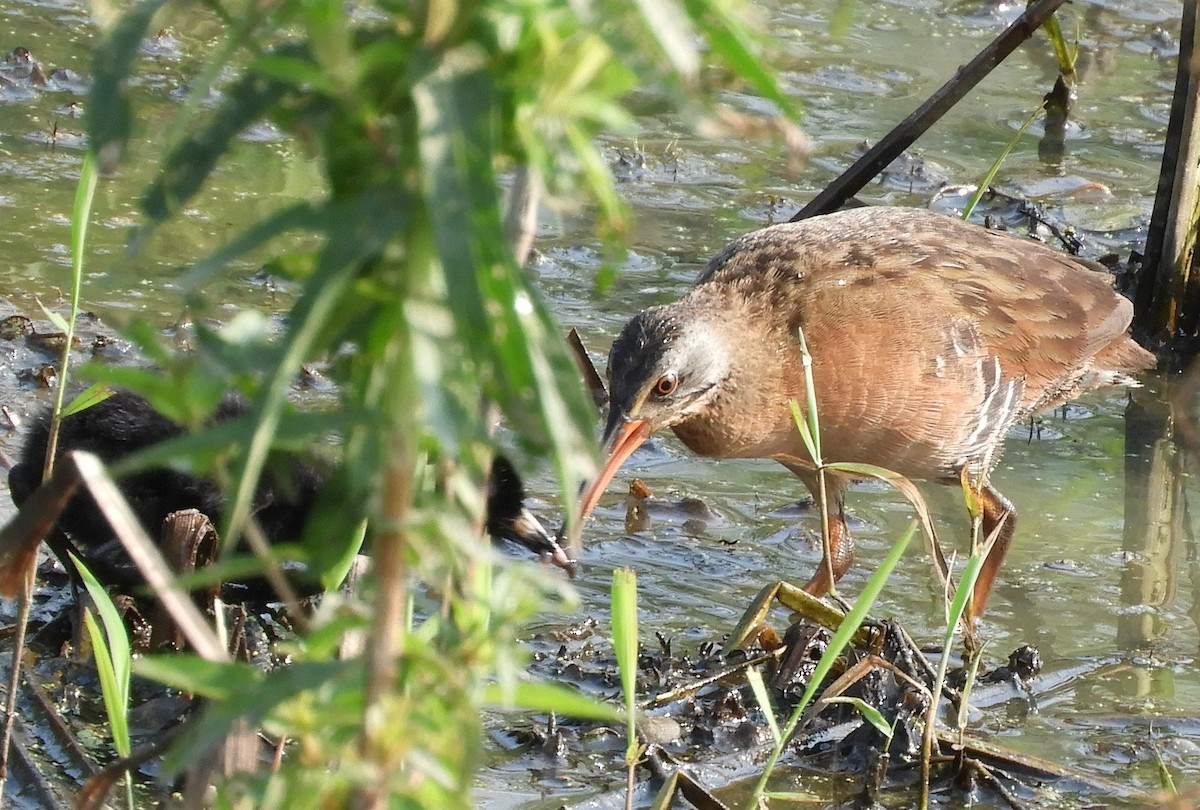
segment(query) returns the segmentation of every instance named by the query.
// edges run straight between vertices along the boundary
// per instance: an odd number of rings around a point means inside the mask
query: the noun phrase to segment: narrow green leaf
[[[700,65],[700,58],[696,44],[696,35],[684,10],[671,0],[635,0],[637,5],[645,21],[647,29],[657,40],[677,73],[687,81],[694,81],[698,76]]]
[[[89,149],[85,154],[80,167],[80,175],[73,204],[71,224],[71,248],[73,276],[76,288],[81,281],[87,232],[90,222],[90,216],[98,180],[95,153]]]
[[[722,59],[735,74],[748,81],[759,94],[775,103],[786,117],[795,121],[798,117],[798,112],[792,100],[783,93],[774,75],[754,53],[753,42],[756,35],[742,20],[730,13],[726,4],[712,0],[688,0],[687,7],[690,15],[706,36],[713,53]]]
[[[751,667],[745,671],[747,680],[771,732],[776,745],[782,744],[783,740],[782,736],[771,700],[759,667]]]
[[[636,728],[636,688],[638,633],[637,610],[637,581],[636,572],[629,568],[613,570],[611,589],[611,606],[613,641],[622,688],[625,709],[627,742],[626,763],[631,764],[636,753],[638,743]]]
[[[857,697],[845,696],[828,698],[824,703],[845,703],[853,706],[859,713],[866,720],[890,742],[893,735],[893,729],[878,708]]]
[[[680,772],[676,769],[664,780],[662,785],[650,806],[649,810],[670,810],[677,805],[675,803],[676,794],[679,788]]]
[[[638,625],[637,620],[637,575],[631,568],[613,570],[611,597],[612,625],[614,640],[614,646],[620,672],[622,687],[627,695],[636,694],[636,662]]]
[[[445,55],[442,61],[417,83],[412,92],[420,124],[419,139],[424,193],[449,301],[453,302],[454,324],[461,343],[474,353],[480,384],[502,409],[510,427],[530,442],[551,448],[566,513],[574,516],[579,482],[591,475],[595,444],[591,426],[594,416],[561,334],[538,295],[528,287],[509,250],[500,218],[491,150],[495,147],[494,117],[497,98],[477,53],[464,49]]]
[[[361,700],[361,690],[357,688],[363,676],[361,660],[315,662],[299,661],[264,675],[247,664],[224,664],[221,670],[208,670],[202,678],[188,676],[193,660],[185,667],[169,667],[164,657],[158,657],[153,668],[145,666],[140,658],[135,664],[135,671],[178,688],[187,689],[181,684],[188,683],[209,687],[209,696],[220,695],[220,700],[211,704],[195,724],[187,729],[165,758],[163,765],[167,773],[174,774],[225,739],[235,726],[254,728],[263,724],[268,716],[282,706],[294,703],[299,695],[317,690],[344,695],[349,706],[341,706],[346,711],[362,710],[354,703]]]
[[[127,716],[128,705],[124,698],[118,676],[115,670],[113,655],[106,643],[105,637],[90,610],[84,610],[84,621],[93,649],[93,655],[101,687],[102,697],[114,745],[119,755],[123,757],[130,755],[131,747],[128,731]]]
[[[965,730],[968,726],[971,707],[971,697],[974,686],[977,682],[978,672],[984,658],[983,653],[987,646],[985,642],[970,658],[969,665],[958,703],[958,710],[956,720],[956,729]],[[949,655],[949,649],[943,649],[943,655]]]
[[[824,459],[821,442],[821,435],[819,419],[819,404],[816,396],[813,369],[813,358],[808,349],[803,329],[797,329],[801,352],[804,372],[808,426],[812,440],[812,444],[815,449],[814,463],[823,465]]]
[[[54,328],[65,335],[70,331],[70,324],[62,315],[50,309],[43,303],[39,299],[38,303],[43,313]]]
[[[976,190],[964,208],[962,215],[962,220],[968,220],[983,196],[987,192],[999,171],[1004,161],[1012,151],[1028,128],[1043,112],[1045,106],[1039,106],[1022,125],[1010,140],[1006,144],[1004,148],[992,163],[984,176],[977,185]]]
[[[83,580],[87,590],[100,615],[108,642],[108,648],[111,652],[118,684],[127,692],[132,658],[131,648],[124,623],[115,605],[104,588],[79,559],[70,555]]]
[[[161,221],[180,209],[198,190],[211,173],[219,159],[229,152],[230,141],[265,114],[288,91],[288,85],[277,80],[248,73],[230,88],[208,124],[195,135],[179,144],[165,159],[160,177],[151,185],[142,200],[142,207],[152,220]]]
[[[264,678],[263,674],[245,663],[209,661],[193,653],[175,653],[177,654],[141,656],[134,662],[133,670],[141,676],[180,690],[215,700],[227,700],[239,694],[257,688]]]
[[[787,741],[792,737],[821,684],[832,669],[837,659],[866,619],[872,605],[882,591],[917,529],[915,520],[893,545],[888,554],[871,576],[843,622],[834,634],[810,677],[808,686],[782,731],[783,743],[776,745],[755,787],[753,797],[761,797],[764,793],[766,785]]]
[[[1179,793],[1170,770],[1162,759],[1161,751],[1152,736],[1150,740],[1154,756],[1156,771],[1159,778],[1160,785],[1160,789],[1171,796],[1178,796]]]
[[[351,540],[340,549],[341,553],[321,572],[321,581],[323,589],[327,592],[336,590],[344,582],[364,544],[368,522],[364,519],[358,525]]]
[[[811,459],[815,465],[821,465],[821,457],[806,417],[795,400],[789,400],[789,405],[795,425],[805,445]]]
[[[120,615],[107,592],[78,558],[71,554],[71,559],[79,573],[103,623],[103,634],[89,611],[85,611],[85,623],[91,639],[105,705],[116,748],[122,756],[128,756],[131,749],[127,720],[132,654],[127,632]]]
[[[100,403],[111,396],[114,392],[111,387],[103,383],[94,383],[76,395],[61,409],[61,416],[64,418],[80,412]]]
[[[954,632],[966,610],[968,602],[972,594],[975,583],[986,559],[985,548],[978,553],[973,554],[968,558],[950,605],[944,639],[944,652],[948,652],[953,639]]]
[[[120,16],[119,20],[96,49],[93,58],[93,84],[89,100],[85,107],[88,134],[92,149],[99,158],[102,169],[106,172],[114,170],[123,150],[131,128],[132,112],[128,97],[127,82],[140,51],[140,46],[148,31],[154,16],[166,0],[142,0]]]
[[[1056,12],[1052,14],[1043,22],[1042,27],[1046,32],[1051,43],[1057,61],[1060,74],[1070,83],[1075,82],[1075,65],[1078,54],[1077,49],[1074,54],[1067,44]]]
[[[623,714],[613,706],[599,702],[561,684],[518,681],[509,685],[490,684],[484,689],[483,703],[494,710],[512,710],[516,709],[539,712],[551,712],[571,717],[609,722],[619,722]]]
[[[188,425],[207,418],[213,413],[220,399],[226,392],[226,383],[214,375],[193,369],[182,376],[164,372],[161,367],[152,369],[100,363],[93,363],[81,368],[81,375],[114,389],[126,389],[144,396],[153,406],[167,417],[181,424]],[[162,357],[164,363],[172,362],[171,357]]]

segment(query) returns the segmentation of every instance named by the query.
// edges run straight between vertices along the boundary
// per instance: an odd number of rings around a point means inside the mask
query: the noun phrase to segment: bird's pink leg
[[[815,596],[822,596],[830,592],[835,584],[852,566],[854,554],[854,544],[845,519],[843,487],[838,486],[828,493],[832,502],[828,517],[828,534],[829,546],[818,568],[803,590]]]

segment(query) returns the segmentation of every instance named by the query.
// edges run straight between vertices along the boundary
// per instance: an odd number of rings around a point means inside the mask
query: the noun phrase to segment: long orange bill
[[[649,421],[642,419],[625,419],[614,422],[610,421],[607,440],[604,447],[605,461],[599,474],[586,489],[582,498],[578,525],[582,525],[598,503],[599,499],[618,470],[629,457],[650,435]]]

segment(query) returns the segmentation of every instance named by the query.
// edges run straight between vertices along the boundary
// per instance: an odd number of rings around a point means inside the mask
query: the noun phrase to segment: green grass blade
[[[991,185],[1002,164],[1015,147],[1018,141],[1042,112],[1043,107],[1039,106],[1035,111],[1022,125],[993,162],[978,185],[976,191],[964,209],[962,219],[967,220]]]
[[[81,561],[72,554],[71,559],[79,573],[103,623],[103,633],[89,611],[85,611],[85,621],[94,651],[94,656],[101,683],[102,693],[115,745],[121,756],[128,756],[131,750],[127,716],[132,659],[131,649],[125,626],[109,595]]]
[[[42,302],[38,298],[38,303],[40,308],[53,327],[64,334],[70,331],[70,325],[67,320],[57,312],[50,309]]]
[[[367,529],[367,522],[364,518],[358,525],[350,542],[339,548],[340,554],[327,566],[323,570],[321,576],[322,586],[326,592],[335,590],[340,586],[350,571],[364,543]]]
[[[800,344],[804,371],[808,426],[816,452],[813,461],[819,465],[823,463],[824,459],[822,451],[818,401],[815,390],[815,383],[813,371],[813,358],[808,349],[803,329],[798,329],[797,332]]]
[[[105,636],[90,610],[84,610],[84,621],[92,646],[104,704],[115,748],[123,758],[131,753],[126,712],[128,706],[122,699],[120,678],[115,669],[113,656],[106,642]]]
[[[102,158],[106,170],[114,168],[131,130],[133,117],[128,97],[129,93],[128,79],[134,72],[134,62],[140,55],[140,45],[147,35],[154,16],[166,0],[143,0],[126,11],[96,49],[93,58],[93,87],[85,108],[89,138],[95,153]]]
[[[893,729],[879,709],[860,698],[843,695],[827,699],[824,703],[844,703],[853,706],[864,719],[868,722],[890,742],[893,735]]]
[[[771,732],[774,741],[777,746],[782,744],[783,740],[781,731],[765,684],[759,667],[751,667],[746,672],[747,680]]]
[[[804,413],[795,400],[790,400],[789,404],[794,422],[799,433],[814,464],[820,466],[821,458],[817,445],[817,441],[813,434]]]
[[[628,765],[636,755],[637,747],[636,720],[637,630],[637,575],[631,568],[613,570],[611,593],[611,607],[613,640],[621,682],[625,709],[627,740],[626,761]]]
[[[566,716],[612,723],[621,721],[622,713],[612,706],[592,699],[564,685],[551,683],[535,683],[520,681],[510,685],[489,684],[483,691],[483,702],[490,708],[500,710],[518,709],[542,712],[552,712]]]
[[[915,520],[894,544],[888,554],[870,578],[831,640],[811,675],[808,686],[782,731],[783,742],[776,745],[757,783],[748,806],[756,808],[786,743],[798,727],[806,709],[813,699],[822,682],[832,669],[836,661],[867,617],[874,602],[882,592],[891,574],[917,530],[917,524]]]
[[[72,398],[61,410],[62,418],[78,413],[102,402],[114,393],[113,389],[105,383],[94,383]]]

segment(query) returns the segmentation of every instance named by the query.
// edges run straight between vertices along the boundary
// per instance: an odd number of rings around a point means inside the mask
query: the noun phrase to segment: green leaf
[[[93,58],[93,85],[89,100],[85,108],[87,125],[91,147],[99,159],[101,170],[107,173],[114,171],[123,151],[131,129],[132,114],[126,84],[135,60],[155,14],[165,0],[142,0],[123,14],[107,36],[96,49]]]
[[[119,677],[115,670],[112,654],[105,642],[105,638],[90,610],[84,610],[84,621],[92,646],[104,704],[114,745],[119,755],[123,757],[129,756],[131,749],[128,729],[127,714],[128,707],[127,694],[123,696]]]
[[[694,81],[698,75],[700,64],[700,59],[694,32],[685,11],[672,0],[635,0],[651,34],[656,38],[677,73],[687,81]]]
[[[611,590],[612,629],[615,651],[619,669],[622,688],[626,696],[627,705],[631,702],[631,696],[636,695],[637,647],[637,575],[631,568],[613,570]]]
[[[803,441],[811,459],[815,465],[821,465],[821,456],[817,444],[816,437],[812,434],[811,429],[803,411],[795,400],[789,400],[789,405],[794,423]]]
[[[110,386],[104,383],[94,383],[76,395],[62,408],[61,417],[64,418],[76,414],[102,402],[111,396],[114,392]]]
[[[484,688],[483,703],[493,710],[511,710],[518,709],[539,712],[551,712],[571,717],[608,722],[619,722],[622,714],[615,707],[599,702],[561,684],[518,681],[507,685],[491,684]]]
[[[627,741],[626,764],[631,766],[636,762],[638,743],[636,724],[636,691],[638,632],[637,611],[637,574],[630,568],[613,570],[611,589],[611,610],[613,641],[622,688],[625,708]]]
[[[362,549],[366,536],[367,522],[364,518],[359,523],[350,541],[338,549],[340,553],[322,570],[320,579],[323,588],[326,592],[336,590],[343,583],[350,572],[356,558]]]
[[[983,549],[968,557],[950,605],[947,620],[944,638],[944,653],[948,653],[953,640],[955,630],[964,615],[976,581],[986,559],[986,551],[990,546],[985,545]]]
[[[263,673],[243,662],[220,662],[210,661],[191,653],[176,653],[169,655],[140,656],[134,663],[133,669],[138,675],[189,693],[216,700],[227,700],[258,687],[264,679]]]
[[[85,624],[91,639],[107,715],[116,748],[122,756],[128,756],[131,750],[127,718],[132,657],[131,648],[125,627],[120,615],[108,594],[82,562],[72,554],[71,559],[79,573],[103,623],[103,634],[89,611],[85,611]]]
[[[976,190],[964,208],[961,218],[965,221],[969,219],[974,210],[990,188],[1004,161],[1012,151],[1026,131],[1043,112],[1046,107],[1043,103],[1031,114],[1008,142],[992,163],[983,177],[977,185]]]
[[[824,460],[822,453],[821,434],[819,420],[819,404],[816,396],[813,369],[813,359],[808,349],[803,330],[798,328],[797,333],[803,361],[806,397],[808,427],[812,445],[816,452],[813,458],[815,464],[822,464]]]
[[[886,586],[887,581],[917,529],[915,520],[893,545],[888,554],[871,576],[838,629],[834,633],[824,653],[815,666],[807,687],[782,731],[782,742],[776,745],[754,789],[754,796],[761,796],[787,741],[791,738],[798,727],[806,709],[814,698],[818,689],[844,650],[867,617],[871,607]]]
[[[595,443],[590,427],[595,417],[563,340],[541,299],[521,277],[508,247],[500,218],[492,160],[496,98],[476,52],[464,49],[450,53],[412,88],[418,117],[423,189],[449,301],[453,302],[454,323],[462,343],[473,352],[484,392],[499,404],[512,428],[530,442],[547,443],[553,452],[565,511],[573,516],[580,482],[591,475]]]
[[[363,671],[360,661],[295,662],[264,676],[247,663],[218,665],[219,669],[193,672],[189,678],[186,667],[165,667],[164,657],[158,657],[156,668],[143,670],[142,660],[137,661],[136,672],[150,677],[181,689],[186,682],[211,689],[210,696],[220,695],[220,699],[209,706],[201,718],[183,734],[164,760],[164,767],[168,773],[175,773],[225,739],[237,723],[253,728],[262,725],[267,717],[283,705],[293,703],[300,694],[320,689],[361,702],[361,691],[351,687],[361,682]]]
[[[714,54],[722,59],[734,73],[747,81],[759,94],[775,103],[784,115],[793,120],[797,120],[799,116],[795,104],[782,92],[774,75],[754,53],[753,41],[756,35],[742,20],[730,13],[730,6],[717,0],[688,0],[687,7],[692,18],[704,33]]]
[[[230,88],[208,124],[195,135],[179,144],[166,158],[159,178],[151,185],[142,201],[143,209],[154,221],[161,221],[180,209],[199,189],[222,157],[229,152],[231,141],[253,123],[264,116],[289,88],[284,82],[250,73],[244,76]]]
[[[757,702],[766,720],[776,745],[782,744],[782,736],[771,700],[759,667],[750,667],[746,672],[746,677]]]
[[[878,708],[857,697],[845,696],[827,698],[824,703],[844,703],[854,706],[859,713],[866,720],[890,742],[893,735],[893,729]]]
[[[70,325],[66,319],[58,313],[50,309],[39,300],[39,305],[43,313],[47,318],[55,329],[65,334],[70,331]]]

